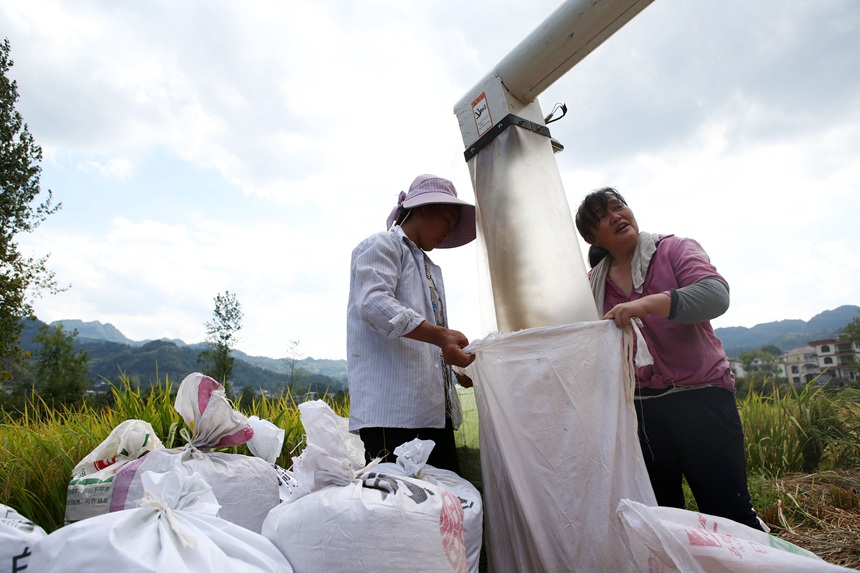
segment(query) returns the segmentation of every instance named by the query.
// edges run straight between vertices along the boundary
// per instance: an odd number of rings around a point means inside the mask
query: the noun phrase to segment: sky
[[[454,105],[562,3],[556,1],[404,2],[399,0],[97,1],[4,0],[0,7],[0,33],[9,40],[20,99],[17,108],[43,152],[41,184],[63,207],[32,233],[18,237],[24,254],[50,255],[47,265],[67,291],[34,300],[36,315],[45,322],[68,319],[111,323],[132,341],[175,337],[189,343],[203,341],[216,294],[231,291],[245,313],[237,347],[250,355],[284,357],[295,341],[301,356],[344,360],[350,252],[362,239],[381,230],[398,194],[420,173],[451,178],[463,199],[475,200]],[[808,320],[822,311],[860,302],[860,6],[856,0],[723,0],[719,1],[656,0],[538,97],[543,113],[564,102],[569,113],[549,128],[566,149],[555,156],[571,209],[591,190],[611,185],[625,196],[643,230],[696,238],[731,287],[731,307],[713,326],[747,326],[785,319]],[[464,247],[430,253],[445,275],[450,325],[472,339],[483,338],[476,241]]]

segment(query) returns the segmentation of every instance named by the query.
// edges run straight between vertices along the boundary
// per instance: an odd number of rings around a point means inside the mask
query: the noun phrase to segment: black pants
[[[377,427],[363,428],[359,430],[359,434],[365,446],[365,458],[368,463],[374,458],[382,456],[384,462],[397,462],[393,452],[400,445],[416,438],[424,440],[432,440],[435,444],[427,463],[437,468],[449,470],[459,474],[459,468],[453,427],[450,419],[446,419],[446,428],[395,428]]]
[[[651,483],[659,505],[672,507],[685,508],[682,486],[682,475],[686,478],[700,511],[704,513],[727,518],[756,529],[762,530],[750,501],[747,482],[743,431],[733,392],[710,386],[700,389],[678,392],[636,401],[640,443]]]

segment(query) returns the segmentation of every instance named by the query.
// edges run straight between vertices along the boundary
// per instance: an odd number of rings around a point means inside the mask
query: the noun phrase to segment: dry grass
[[[860,469],[821,472],[813,474],[792,474],[776,479],[773,483],[777,500],[773,505],[760,511],[760,516],[772,529],[771,534],[812,552],[828,562],[860,571]]]

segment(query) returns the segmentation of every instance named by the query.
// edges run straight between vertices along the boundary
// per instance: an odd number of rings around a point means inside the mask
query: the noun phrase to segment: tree
[[[778,364],[783,353],[776,346],[764,346],[757,350],[746,352],[739,354],[738,359],[742,362],[744,369],[747,373],[765,373],[775,375],[779,374],[779,369]]]
[[[848,324],[838,336],[839,340],[850,341],[856,345],[860,345],[860,316],[853,318],[851,323]]]
[[[250,412],[253,405],[254,400],[256,397],[256,393],[251,386],[243,386],[240,394],[238,403],[243,411]]]
[[[780,372],[779,366],[783,352],[775,346],[771,345],[762,347],[757,350],[740,353],[738,359],[742,363],[746,375],[736,379],[736,389],[738,398],[742,399],[749,393],[756,393],[764,395],[770,395],[775,387],[782,384],[784,380],[779,378]]]
[[[304,357],[299,350],[299,341],[293,340],[290,343],[290,348],[287,352],[286,356],[282,361],[286,369],[288,377],[288,390],[290,395],[292,395],[296,384],[304,381],[311,374],[299,364]]]
[[[36,352],[37,361],[34,370],[39,395],[47,404],[55,406],[80,404],[88,385],[88,358],[85,351],[75,351],[74,340],[78,332],[67,333],[61,323],[54,327],[44,324],[35,339],[41,346]]]
[[[27,293],[34,289],[36,294],[43,289],[55,292],[59,291],[53,274],[44,266],[48,257],[34,258],[23,256],[15,239],[19,234],[31,232],[49,215],[55,213],[62,205],[51,206],[52,194],[48,189],[45,201],[33,203],[40,192],[40,182],[42,151],[34,140],[15,105],[18,100],[17,83],[9,79],[8,74],[13,65],[10,55],[10,43],[5,38],[0,48],[0,192],[0,279],[0,357],[17,362],[24,356],[18,344],[24,318],[34,318]],[[9,378],[9,369],[0,367],[0,379]]]
[[[226,290],[223,295],[219,294],[214,298],[215,306],[213,314],[213,321],[205,323],[208,348],[199,355],[198,362],[204,364],[204,373],[220,381],[224,387],[227,396],[231,397],[230,381],[232,377],[234,358],[230,355],[238,340],[238,333],[241,329],[241,324],[243,317],[241,306],[235,294]]]
[[[860,347],[860,316],[853,318],[851,323],[848,324],[838,336],[841,341],[851,342],[854,348]],[[854,357],[845,367],[856,372],[860,372],[860,362],[855,352]]]

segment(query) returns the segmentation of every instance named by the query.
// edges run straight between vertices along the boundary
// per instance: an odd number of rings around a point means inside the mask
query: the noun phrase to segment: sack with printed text
[[[150,451],[164,447],[150,424],[141,420],[126,420],[114,428],[107,438],[74,467],[68,488],[66,501],[65,524],[108,512],[116,473],[126,464],[138,459]]]
[[[344,432],[344,419],[339,417],[321,400],[300,404],[301,419],[307,435],[307,445],[302,454],[293,460],[293,470],[298,486],[289,499],[270,512],[263,524],[262,533],[278,547],[298,571],[366,571],[400,573],[404,571],[434,573],[448,571],[468,573],[461,501],[447,489],[424,480],[399,475],[386,475],[364,467],[363,455],[359,455],[354,437]]]
[[[44,529],[38,526],[18,513],[12,508],[0,503],[0,573],[13,572],[34,571],[34,569],[28,569],[34,546],[46,536]]]
[[[233,409],[226,397],[223,387],[213,379],[200,373],[193,373],[184,379],[178,390],[175,407],[192,431],[191,437],[183,429],[182,434],[188,442],[184,447],[154,450],[144,457],[122,467],[115,477],[110,512],[136,507],[146,494],[140,476],[147,471],[162,473],[176,470],[181,467],[198,474],[210,485],[221,508],[219,515],[224,519],[259,533],[263,521],[268,511],[279,504],[278,477],[273,467],[263,459],[247,455],[208,451],[212,449],[242,445],[252,438],[253,431],[247,417]]]
[[[481,496],[475,486],[454,472],[428,465],[427,461],[434,446],[433,441],[416,439],[398,446],[395,450],[396,463],[381,463],[375,466],[372,471],[384,475],[413,477],[444,488],[458,498],[463,510],[464,541],[466,546],[469,573],[478,573],[483,536],[483,510]]]

